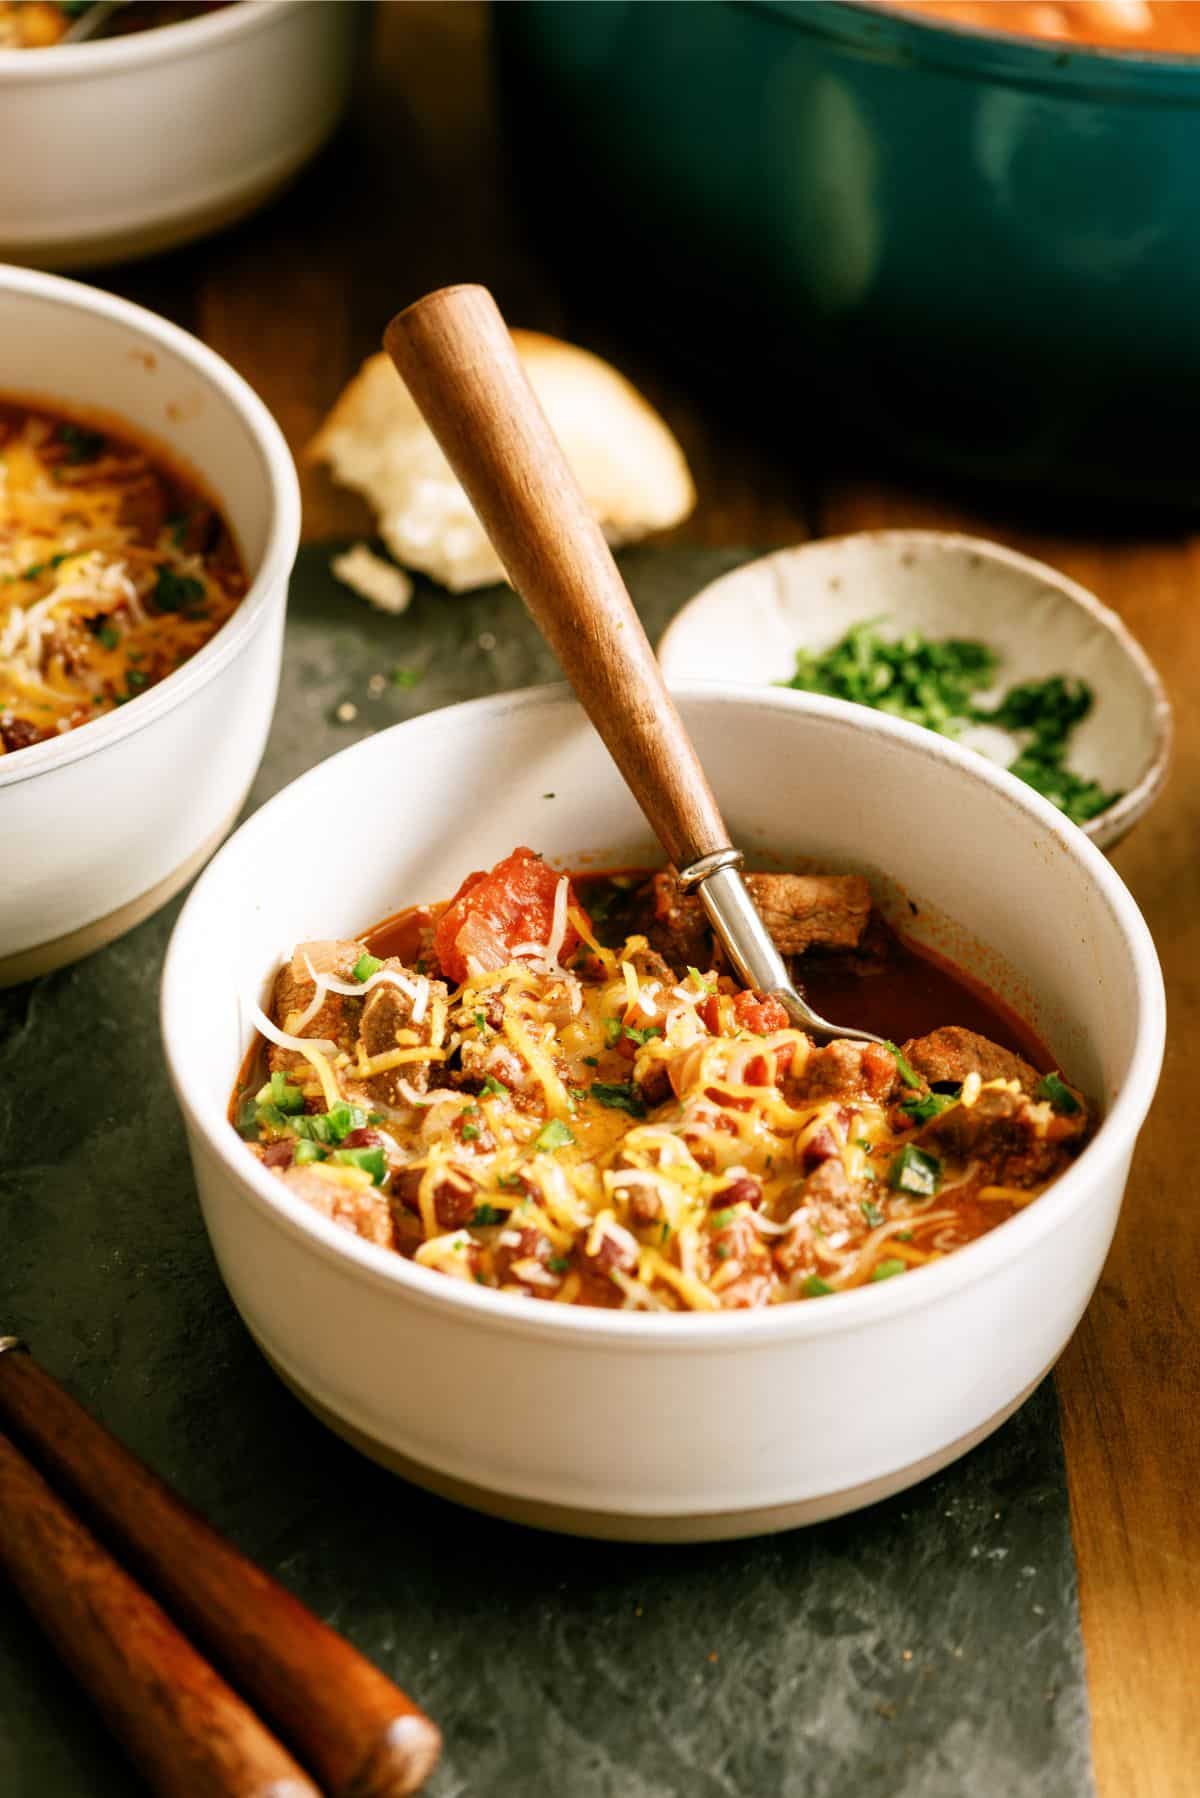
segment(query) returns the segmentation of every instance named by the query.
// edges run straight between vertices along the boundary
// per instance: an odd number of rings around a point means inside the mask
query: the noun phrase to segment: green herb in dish
[[[918,1197],[929,1197],[937,1192],[941,1177],[941,1164],[939,1160],[909,1142],[894,1158],[889,1168],[888,1179],[893,1189]]]
[[[1013,685],[994,708],[979,705],[979,696],[994,684],[1000,656],[986,644],[968,639],[929,640],[916,631],[891,639],[880,634],[878,617],[856,623],[828,651],[797,650],[795,674],[783,685],[867,705],[952,737],[969,724],[989,724],[1011,732],[1021,746],[1008,770],[1045,796],[1077,824],[1084,824],[1123,796],[1073,772],[1065,765],[1070,736],[1094,706],[1094,693],[1085,681],[1059,675]]]
[[[534,1140],[534,1149],[551,1152],[574,1143],[575,1139],[569,1127],[559,1119],[551,1119],[543,1127]]]

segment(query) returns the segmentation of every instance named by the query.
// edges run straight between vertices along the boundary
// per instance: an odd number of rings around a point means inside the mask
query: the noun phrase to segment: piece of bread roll
[[[364,494],[376,514],[382,540],[402,565],[423,571],[454,592],[503,581],[503,571],[466,498],[389,358],[381,353],[369,358],[342,394],[309,449],[310,457],[328,463],[335,480]],[[533,332],[514,330],[512,335],[526,372],[609,543],[624,544],[680,522],[695,506],[695,490],[682,450],[662,420],[628,381],[603,360],[570,344]]]

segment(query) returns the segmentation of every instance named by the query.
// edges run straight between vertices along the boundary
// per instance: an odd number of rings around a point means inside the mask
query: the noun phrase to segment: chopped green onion
[[[730,1207],[711,1213],[709,1219],[709,1226],[712,1230],[717,1231],[724,1229],[732,1222],[736,1215],[736,1208]]]
[[[392,668],[390,676],[392,684],[399,688],[410,689],[416,686],[423,677],[420,671],[397,665]]]
[[[106,623],[97,630],[96,635],[98,640],[105,649],[112,650],[118,647],[121,639],[119,631],[110,624]]]
[[[460,1133],[462,1141],[467,1142],[475,1141],[479,1139],[480,1133],[478,1126],[470,1123],[463,1123]]]
[[[614,1047],[621,1038],[623,1026],[620,1019],[613,1017],[604,1020],[605,1037],[607,1046]]]
[[[594,1068],[599,1066],[599,1058],[595,1056],[587,1056],[583,1058],[584,1065]]]
[[[929,1121],[958,1103],[958,1096],[931,1092],[927,1096],[901,1101],[901,1108],[917,1123]]]
[[[562,1274],[567,1272],[570,1264],[568,1258],[563,1256],[552,1256],[548,1260],[546,1265],[551,1273]]]
[[[663,1035],[662,1027],[656,1024],[641,1028],[625,1025],[624,1030],[625,1037],[641,1047],[649,1040]]]
[[[311,1163],[326,1160],[326,1151],[315,1142],[301,1138],[295,1143],[294,1158],[295,1165],[301,1166]]]
[[[508,1087],[494,1077],[490,1075],[483,1080],[482,1092],[506,1099],[510,1097],[510,1092]]]
[[[352,978],[360,983],[368,980],[383,967],[383,960],[365,951],[357,960],[352,970]]]
[[[504,1210],[485,1204],[478,1205],[469,1221],[472,1226],[486,1227],[496,1225],[505,1221],[507,1214]]]
[[[59,427],[59,439],[67,448],[66,463],[74,465],[96,460],[105,449],[106,439],[104,435],[68,422]]]
[[[1051,1072],[1042,1078],[1035,1090],[1036,1097],[1049,1101],[1054,1111],[1062,1115],[1076,1115],[1081,1109],[1079,1101],[1057,1073]]]
[[[270,1102],[257,1105],[257,1118],[260,1126],[280,1134],[287,1133],[291,1131],[291,1120],[277,1106]]]
[[[884,1260],[878,1263],[870,1275],[871,1282],[882,1281],[906,1272],[906,1264],[902,1259],[895,1258]]]
[[[473,1015],[475,1024],[480,1031],[487,1031],[489,1028],[485,1014],[480,1010],[476,1010]]]
[[[873,1229],[884,1223],[884,1214],[875,1203],[869,1199],[861,1201],[860,1207],[867,1225]]]
[[[593,1082],[589,1095],[592,1099],[609,1108],[623,1110],[636,1117],[644,1116],[646,1107],[629,1082],[617,1083]]]
[[[802,1290],[805,1296],[810,1297],[824,1296],[832,1293],[835,1289],[818,1275],[813,1274],[808,1276],[803,1285]]]
[[[496,1176],[497,1184],[503,1189],[507,1190],[520,1189],[523,1183],[519,1173],[501,1173]]]
[[[562,1120],[556,1118],[548,1121],[543,1127],[534,1141],[535,1149],[549,1152],[575,1143],[575,1139],[572,1132]]]
[[[893,1189],[921,1197],[931,1196],[937,1192],[941,1176],[941,1162],[909,1141],[890,1163],[888,1178]]]
[[[884,1045],[893,1056],[899,1073],[906,1086],[918,1090],[923,1084],[921,1077],[914,1070],[898,1046],[889,1040],[885,1040]]]
[[[157,571],[156,585],[151,596],[157,611],[166,613],[185,612],[198,601],[203,599],[205,591],[203,583],[192,576],[178,574],[166,564],[159,564]]]
[[[366,1146],[347,1149],[341,1148],[334,1151],[332,1158],[335,1163],[354,1166],[368,1172],[376,1185],[382,1185],[387,1171],[386,1159],[383,1146]]]

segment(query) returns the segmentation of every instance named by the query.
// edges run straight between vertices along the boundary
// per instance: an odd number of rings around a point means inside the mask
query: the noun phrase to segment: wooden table
[[[1141,1142],[1118,1238],[1095,1300],[1058,1370],[1093,1712],[1095,1761],[1102,1798],[1177,1798],[1200,1787],[1200,1702],[1188,1689],[1200,1642],[1200,1426],[1200,1232],[1190,1174],[1200,1162],[1200,1104],[1188,1094],[1188,1047],[1200,1027],[1200,541],[1182,530],[1121,531],[1107,509],[1060,532],[1042,507],[1037,520],[1005,508],[968,506],[934,486],[899,484],[868,473],[829,473],[771,443],[751,404],[731,416],[596,318],[569,307],[523,237],[498,157],[486,14],[479,4],[387,4],[378,7],[354,121],[295,190],[257,220],[208,245],[110,276],[107,284],[193,328],[249,378],[275,413],[298,456],[357,362],[376,347],[389,314],[428,288],[456,278],[488,282],[511,321],[568,335],[614,359],[660,408],[682,441],[700,489],[699,509],[678,534],[694,542],[772,547],[814,535],[888,525],[930,525],[976,531],[1059,565],[1119,611],[1162,670],[1178,711],[1176,769],[1164,799],[1113,859],[1145,911],[1163,957],[1171,1005],[1171,1034],[1160,1095]],[[363,507],[302,464],[307,537],[370,530]]]

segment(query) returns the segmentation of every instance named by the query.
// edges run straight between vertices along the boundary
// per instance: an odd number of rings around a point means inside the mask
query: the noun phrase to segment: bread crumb
[[[397,615],[407,610],[413,595],[413,582],[402,569],[375,554],[366,543],[359,542],[331,560],[331,569],[336,577],[381,611]]]

